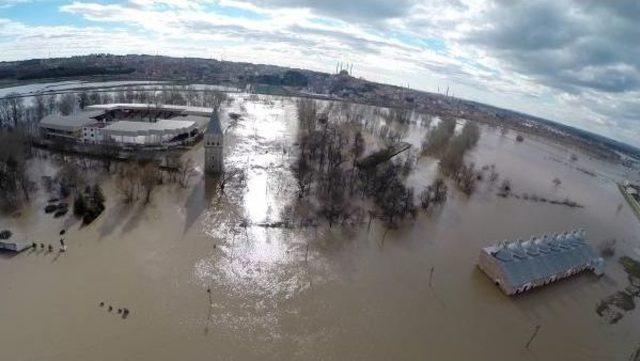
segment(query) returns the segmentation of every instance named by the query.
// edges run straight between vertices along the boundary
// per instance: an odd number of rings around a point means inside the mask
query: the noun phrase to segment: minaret
[[[205,158],[205,171],[209,174],[220,174],[223,170],[223,135],[219,118],[216,110],[214,110],[211,115],[204,138]]]

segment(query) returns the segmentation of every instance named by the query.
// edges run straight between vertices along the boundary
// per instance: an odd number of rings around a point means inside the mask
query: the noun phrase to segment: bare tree
[[[9,127],[17,128],[19,123],[22,119],[24,112],[24,105],[23,98],[19,94],[15,93],[10,93],[5,97],[0,100],[0,125],[3,125]]]
[[[117,103],[127,103],[125,91],[124,90],[120,90],[115,92],[114,93],[114,101]]]
[[[606,258],[610,258],[614,256],[615,255],[616,243],[616,239],[611,239],[609,240],[604,241],[598,246],[599,250],[602,257]]]
[[[225,127],[224,131],[225,135],[229,129],[232,129],[237,127],[241,116],[240,114],[232,112],[230,112],[229,115],[229,122],[227,126]]]
[[[89,105],[89,100],[88,93],[85,91],[83,91],[78,94],[78,105],[80,109],[84,109],[85,107]]]
[[[21,200],[20,193],[24,199],[29,202],[32,183],[28,177],[27,166],[27,156],[26,137],[19,131],[0,131],[0,142],[2,150],[0,153],[0,209],[9,211],[17,209]]]
[[[463,165],[459,170],[456,177],[456,180],[459,187],[465,194],[470,195],[474,192],[476,186],[477,174],[473,163],[467,165]]]
[[[178,180],[177,178],[178,183],[181,187],[186,188],[188,184],[190,179],[195,175],[194,161],[189,157],[186,161],[180,160],[177,168]]]
[[[58,96],[54,94],[52,95],[50,95],[46,96],[46,100],[47,114],[51,114],[55,112],[57,108],[57,100]]]
[[[499,189],[500,193],[504,195],[509,195],[512,190],[512,188],[511,183],[509,179],[504,179]]]
[[[311,131],[315,130],[319,111],[318,106],[315,100],[307,98],[301,98],[296,102],[297,108],[297,112],[298,122],[302,130],[307,131]]]
[[[243,182],[245,177],[245,173],[243,169],[233,167],[235,168],[229,168],[224,171],[221,176],[219,180],[219,188],[221,193],[224,193],[226,185],[234,179]]]
[[[435,128],[427,133],[422,145],[422,150],[424,154],[438,155],[446,151],[449,141],[454,134],[456,124],[455,119],[449,118],[442,118]]]
[[[305,194],[311,183],[312,179],[312,168],[306,156],[307,155],[302,154],[296,161],[293,167],[293,172],[296,178],[298,186],[298,193],[300,198],[304,197]]]
[[[104,169],[108,174],[111,170],[112,161],[117,158],[120,152],[120,147],[116,145],[116,144],[108,140],[100,143],[96,146],[96,152],[103,162]]]
[[[352,151],[352,155],[354,159],[354,164],[357,159],[361,157],[364,151],[365,145],[364,139],[361,131],[357,131],[354,136],[353,143]]]
[[[39,94],[34,97],[34,101],[35,115],[38,120],[38,121],[48,114],[46,99],[44,95]]]
[[[0,99],[0,128],[8,128],[12,125],[12,121],[10,113],[10,103],[8,98],[4,98]]]
[[[77,99],[75,93],[64,93],[61,97],[58,103],[58,109],[60,113],[64,115],[68,115],[74,112],[77,106]]]
[[[160,184],[161,176],[159,168],[157,164],[153,162],[150,162],[143,166],[141,170],[140,177],[140,183],[144,198],[144,203],[147,204],[150,202],[152,193],[155,188]]]
[[[428,210],[431,205],[435,205],[440,204],[446,201],[447,197],[448,188],[445,182],[442,178],[436,178],[432,184],[428,186],[421,192],[420,196],[420,200],[421,206],[424,210]]]
[[[56,180],[59,186],[59,195],[64,198],[74,192],[78,192],[78,190],[84,188],[84,178],[80,173],[77,166],[74,162],[70,161],[65,161],[62,166],[58,171],[56,175]]]
[[[101,93],[95,91],[88,94],[88,105],[101,104],[102,104],[102,98]]]
[[[139,188],[140,170],[137,164],[130,163],[126,163],[121,166],[118,174],[116,178],[116,188],[122,195],[125,203],[130,203],[137,199],[138,192]]]
[[[335,222],[344,217],[347,212],[347,204],[345,196],[345,179],[344,175],[338,167],[334,167],[329,173],[325,181],[324,190],[320,195],[319,199],[321,203],[321,212],[329,223],[330,229]]]

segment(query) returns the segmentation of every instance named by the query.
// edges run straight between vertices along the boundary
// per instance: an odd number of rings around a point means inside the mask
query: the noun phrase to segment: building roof
[[[220,122],[219,117],[216,111],[212,111],[210,117],[209,123],[207,129],[207,133],[210,134],[222,134],[222,131]]]
[[[110,110],[139,110],[158,109],[191,115],[202,116],[208,117],[213,110],[212,108],[177,105],[156,104],[138,103],[112,103],[108,104],[99,104],[88,106],[87,109],[96,110],[101,110],[105,111]]]
[[[193,121],[179,120],[171,120],[161,119],[156,122],[124,121],[116,121],[103,128],[111,134],[130,136],[152,134],[170,134],[185,131],[189,131],[197,127],[197,123]]]
[[[39,123],[41,127],[51,128],[69,131],[76,130],[86,125],[92,124],[96,121],[94,118],[102,114],[102,111],[94,110],[92,111],[82,111],[68,115],[63,115],[53,114],[45,116]]]
[[[83,110],[67,116],[57,115],[50,115],[43,118],[40,123],[40,127],[68,131],[76,131],[83,127],[101,127],[106,131],[114,135],[128,136],[151,135],[172,135],[197,129],[201,131],[212,126],[210,119],[213,109],[208,108],[166,105],[143,104],[139,103],[127,104],[110,104],[92,105]],[[154,122],[130,120],[120,120],[116,119],[107,123],[98,123],[96,119],[110,110],[123,110],[144,111],[151,109],[159,109],[173,113],[169,119],[159,118]]]
[[[587,265],[593,265],[599,258],[593,250],[585,241],[583,232],[571,232],[558,235],[540,237],[524,242],[520,240],[484,248],[483,251],[493,256],[497,264],[502,270],[507,282],[516,287],[541,279],[547,279],[555,275],[562,274],[571,269],[577,269]]]

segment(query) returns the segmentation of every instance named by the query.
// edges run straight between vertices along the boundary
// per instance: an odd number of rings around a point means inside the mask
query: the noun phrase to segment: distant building
[[[208,174],[220,174],[223,170],[223,134],[219,118],[217,112],[214,110],[211,114],[210,120],[208,124],[204,139],[205,157],[205,169]]]
[[[168,105],[142,104],[104,104],[90,106],[83,110],[67,116],[55,114],[46,116],[40,121],[39,126],[41,137],[45,139],[56,139],[86,143],[106,143],[127,146],[166,146],[188,144],[198,139],[202,136],[208,124],[209,116],[214,109],[208,108]]]
[[[573,232],[539,238],[533,238],[528,241],[519,240],[483,248],[479,258],[478,267],[486,273],[488,277],[508,295],[518,294],[536,287],[542,286],[587,270],[593,271],[597,275],[602,275],[604,262],[584,240],[585,231]]]

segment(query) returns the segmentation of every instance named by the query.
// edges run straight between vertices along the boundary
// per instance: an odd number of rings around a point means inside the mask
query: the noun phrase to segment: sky
[[[121,0],[0,0],[0,61],[105,53],[122,54],[150,54],[197,57],[270,64],[333,72],[338,62],[353,64],[353,76],[434,92],[448,90],[455,96],[528,113],[587,130],[640,147],[640,0],[529,0],[393,0]]]

